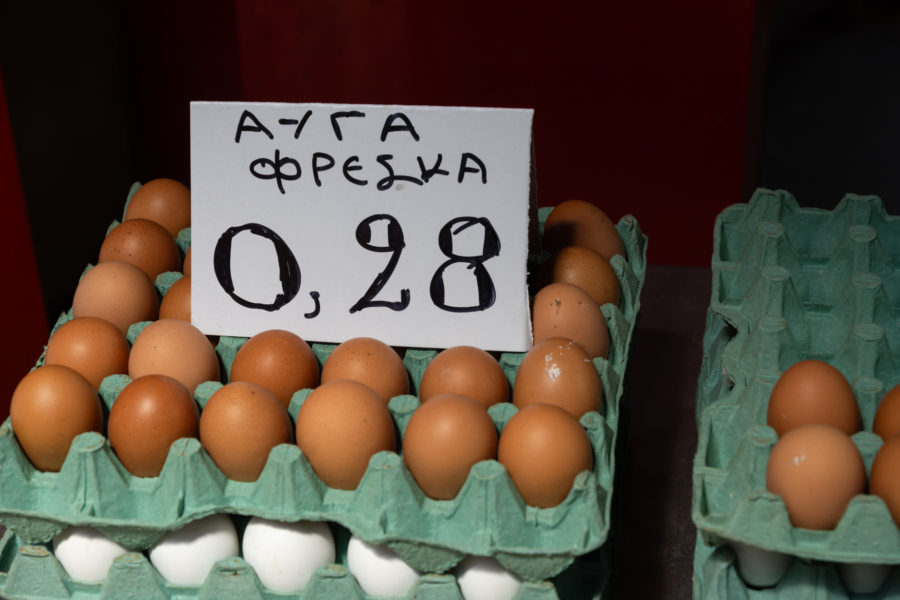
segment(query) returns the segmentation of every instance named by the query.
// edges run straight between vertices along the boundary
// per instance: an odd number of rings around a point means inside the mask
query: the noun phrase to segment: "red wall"
[[[189,182],[188,103],[192,100],[328,102],[534,107],[538,204],[551,206],[569,197],[584,197],[605,209],[614,218],[633,213],[650,239],[650,262],[708,266],[714,216],[726,205],[747,200],[755,175],[752,171],[760,73],[753,53],[761,48],[753,28],[758,8],[754,0],[632,3],[569,3],[384,0],[230,0],[157,0],[116,5],[101,23],[76,10],[66,14],[78,31],[97,29],[90,35],[105,44],[87,52],[82,45],[66,44],[50,35],[42,42],[67,70],[93,75],[88,91],[103,97],[59,97],[73,109],[106,101],[122,104],[120,119],[108,121],[109,132],[124,132],[81,142],[121,146],[113,152],[135,153],[135,172],[103,173],[103,182],[170,176]],[[7,284],[1,309],[4,340],[13,340],[0,373],[0,416],[13,386],[39,355],[48,333],[4,98],[0,90],[0,215],[7,228],[2,240]],[[29,76],[52,66],[41,62],[40,54],[7,48],[6,60],[18,59],[16,98],[25,123],[43,123],[48,93]],[[35,149],[52,148],[56,129],[19,128],[31,151],[29,167],[46,161]],[[70,178],[96,172],[89,151],[72,156]],[[44,285],[63,285],[65,299],[71,292],[71,278],[49,273]],[[40,37],[40,13],[22,9],[24,17]],[[79,214],[88,215],[105,199],[87,196]],[[92,238],[89,249],[69,248],[80,264],[95,251]],[[40,207],[60,199],[29,194],[29,201]],[[126,131],[136,131],[133,143],[123,142]],[[122,190],[111,194],[117,204]]]
[[[3,365],[0,369],[0,421],[8,414],[9,401],[17,383],[35,363],[48,336],[48,332],[32,243],[9,122],[2,77],[0,73],[0,221],[5,229],[0,237],[0,254],[3,258],[3,293],[0,302],[0,331],[2,331]]]
[[[754,0],[637,3],[421,2],[406,0],[260,2],[235,0],[231,3],[142,3],[130,13],[147,150],[152,176],[188,177],[188,101],[201,100],[379,103],[534,107],[538,204],[553,205],[572,196],[591,200],[616,218],[630,212],[650,237],[650,262],[701,265],[710,263],[713,218],[724,206],[749,199],[745,163],[754,154],[747,135],[754,35]]]

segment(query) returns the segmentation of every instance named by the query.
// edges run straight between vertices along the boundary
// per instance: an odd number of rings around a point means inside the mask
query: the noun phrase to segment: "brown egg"
[[[885,439],[884,443],[878,451],[872,464],[869,480],[869,492],[881,498],[885,503],[894,521],[900,526],[900,478],[898,474],[900,470],[900,436],[895,435]]]
[[[414,411],[407,426],[403,439],[403,457],[405,464],[424,493],[433,499],[448,500],[455,497],[463,486],[473,465],[480,461],[496,459],[498,438],[494,424],[485,407],[478,401],[460,394],[441,394],[431,398]]]
[[[192,394],[199,383],[219,380],[219,362],[213,346],[203,333],[189,323],[176,319],[162,319],[146,326],[135,340],[129,358],[129,375],[134,379],[151,374],[161,374],[170,376],[182,383]]]
[[[319,366],[314,354],[310,347],[302,338],[291,332],[283,330],[268,330],[253,336],[240,347],[233,361],[230,374],[230,381],[249,381],[264,387],[273,393],[285,407],[289,406],[293,394],[298,390],[315,388],[319,383]]]
[[[608,357],[610,340],[606,320],[598,304],[581,288],[571,283],[557,282],[542,288],[535,296],[532,313],[534,342],[539,342],[552,337],[562,337],[570,339],[583,347],[590,357]]]
[[[364,475],[372,456],[381,451],[392,451],[396,449],[394,423],[384,400],[368,386],[351,380],[335,380],[321,385],[311,392],[302,405],[297,417],[296,434],[297,443],[318,476],[329,487],[350,490],[355,489]]]
[[[188,437],[199,438],[199,409],[191,394],[186,387],[174,379],[164,375],[147,375],[131,381],[117,396],[110,411],[107,432],[110,445],[125,468],[137,477],[154,477],[160,474],[172,443],[178,439]]]
[[[409,394],[409,377],[401,357],[387,344],[370,337],[360,337],[347,340],[336,347],[327,359],[322,369],[321,378],[322,383],[343,379],[357,381],[371,387],[386,403],[395,396]]]
[[[191,275],[191,257],[192,253],[191,251],[191,247],[189,246],[184,258],[183,267],[183,274],[188,277],[192,276]]]
[[[900,385],[897,385],[885,394],[878,405],[874,419],[873,428],[873,432],[886,440],[895,434],[900,432]]]
[[[850,436],[861,429],[861,423],[859,409],[851,387],[841,372],[827,363],[817,360],[804,360],[793,365],[782,374],[774,387],[770,396],[767,412],[767,424],[774,428],[779,437],[799,425],[813,423],[832,425]]]
[[[90,381],[97,390],[106,376],[127,373],[130,346],[120,330],[110,322],[96,317],[79,317],[66,322],[53,333],[47,345],[44,362],[48,365],[57,364],[67,366],[77,371]]]
[[[167,229],[174,239],[181,230],[191,226],[190,190],[178,181],[165,178],[150,180],[141,186],[129,201],[124,216],[125,220],[140,218],[157,222]]]
[[[546,220],[543,232],[543,246],[551,251],[555,251],[567,246],[577,245],[589,248],[599,253],[609,260],[616,254],[626,256],[623,242],[614,224],[600,208],[583,200],[573,199],[562,202],[553,209]]]
[[[582,347],[571,340],[564,338],[550,338],[535,344],[523,359],[517,372],[513,388],[513,403],[520,408],[540,403],[553,404],[564,409],[577,419],[589,411],[600,411],[603,396],[601,379],[591,359]]]
[[[428,401],[435,396],[448,393],[465,395],[477,401],[487,408],[496,403],[509,401],[509,383],[503,369],[494,357],[482,349],[471,346],[455,346],[442,351],[426,366],[419,388],[419,395],[422,402]]]
[[[229,479],[240,481],[254,481],[258,479],[264,468],[271,449],[280,444],[291,442],[292,426],[286,409],[272,393],[258,385],[247,382],[233,382],[222,387],[209,398],[200,416],[200,436],[201,444],[215,463]]]
[[[114,324],[124,335],[132,323],[154,320],[158,317],[159,299],[153,283],[142,270],[131,264],[119,261],[111,261],[98,264],[84,273],[76,289],[73,300],[73,316],[77,318],[91,316],[102,318]]]
[[[10,406],[10,418],[13,431],[24,452],[37,470],[58,472],[62,466],[73,440],[78,434],[90,431],[101,432],[103,423],[102,407],[97,391],[86,378],[71,368],[60,365],[47,365],[34,369],[21,380],[13,393]]]
[[[774,494],[781,496],[787,508],[792,524],[796,527],[821,530],[832,530],[841,519],[851,498],[865,491],[865,468],[859,451],[848,435],[830,425],[806,424],[795,427],[783,435],[772,449],[766,471],[767,489]]]
[[[159,315],[159,319],[177,319],[189,322],[191,321],[191,278],[188,276],[183,276],[170,286],[163,298],[160,304]]]
[[[164,272],[179,271],[181,266],[181,257],[175,241],[164,227],[157,223],[146,219],[131,219],[120,223],[108,233],[101,246],[99,256],[99,262],[118,261],[134,264],[147,274],[151,281],[155,281],[158,275]]]
[[[583,289],[599,305],[610,303],[618,306],[620,298],[620,284],[614,270],[608,260],[595,251],[579,246],[569,246],[558,251],[541,267],[538,276],[538,284],[539,288],[558,282],[570,283]]]
[[[593,451],[587,433],[573,416],[557,406],[546,404],[536,404],[520,409],[509,421],[499,437],[498,460],[506,469],[526,504],[543,508],[555,507],[567,498],[577,474],[593,468]]]

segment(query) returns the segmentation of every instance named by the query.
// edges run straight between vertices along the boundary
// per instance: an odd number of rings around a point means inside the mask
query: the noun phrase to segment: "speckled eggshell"
[[[190,190],[183,184],[175,180],[166,178],[159,178],[147,182],[138,189],[129,201],[124,217],[125,220],[140,218],[154,221],[162,225],[174,239],[182,229],[191,226]]]
[[[178,439],[186,437],[199,437],[199,408],[187,388],[173,378],[153,373],[131,381],[117,396],[110,411],[107,427],[107,435],[111,447],[125,468],[134,475],[140,477],[156,477],[161,472],[172,443]]]
[[[532,312],[534,342],[538,342],[555,337],[569,338],[583,347],[589,356],[607,358],[609,354],[610,337],[606,320],[598,304],[581,288],[571,283],[557,282],[542,288],[535,296]]]
[[[873,428],[873,433],[881,437],[885,440],[900,432],[900,385],[895,386],[884,395],[878,405],[874,419]]]
[[[86,378],[71,368],[60,365],[46,365],[30,371],[18,384],[13,393],[10,406],[10,419],[13,431],[22,449],[35,468],[42,471],[60,471],[73,440],[78,434],[90,431],[102,432],[103,416],[100,399],[96,390]]]
[[[395,396],[409,393],[409,376],[401,358],[394,349],[379,340],[368,337],[356,337],[348,340],[338,345],[326,360],[321,373],[321,382],[326,383],[341,379],[348,379],[362,383],[370,387],[386,402]]]
[[[626,256],[624,245],[613,222],[598,206],[580,199],[571,199],[560,203],[551,211],[546,220],[543,232],[543,244],[545,248],[555,251],[567,246],[577,245],[589,248],[610,259],[615,255]]]
[[[511,418],[500,435],[497,460],[504,466],[526,504],[543,508],[557,506],[567,497],[578,474],[593,468],[593,453],[590,441],[584,429],[572,415],[557,406],[546,404],[537,404],[521,409]]]
[[[861,418],[857,402],[850,384],[840,371],[826,362],[818,360],[803,360],[792,365],[780,376],[771,393],[767,409],[767,424],[773,428],[780,437],[792,429],[801,425],[814,423],[834,426],[848,435],[852,435],[861,429]]]
[[[484,406],[479,402],[461,394],[441,394],[431,398],[414,411],[407,425],[403,439],[403,457],[405,464],[424,493],[433,499],[446,500],[454,498],[463,486],[473,465],[481,461],[496,458],[498,436],[493,422]]]
[[[561,407],[577,419],[589,411],[600,411],[603,398],[601,379],[590,357],[580,345],[566,338],[550,338],[536,343],[523,359],[517,372],[513,388],[513,402],[519,409],[539,403],[551,404]]]
[[[192,260],[192,256],[191,247],[189,246],[185,254],[182,268],[184,276],[191,277]]]
[[[158,317],[159,301],[157,292],[153,282],[141,269],[129,263],[118,261],[111,261],[98,264],[83,274],[75,291],[72,308],[74,317],[96,316],[111,322],[125,335],[130,325],[137,322],[154,320]]]
[[[79,317],[66,322],[54,332],[48,343],[44,359],[45,365],[60,364],[74,369],[87,378],[97,390],[106,376],[127,373],[130,347],[122,332],[110,322],[97,317]]]
[[[219,362],[213,346],[204,334],[189,323],[176,319],[161,319],[146,326],[135,340],[129,358],[129,375],[134,379],[150,374],[161,374],[171,376],[187,387],[192,393],[200,383],[219,380]]]
[[[233,382],[222,387],[209,398],[201,414],[200,423],[200,443],[215,463],[229,479],[240,481],[256,481],[262,472],[272,449],[279,444],[292,442],[292,425],[286,409],[272,393],[258,385],[247,382]]]
[[[262,386],[271,391],[287,408],[295,391],[314,388],[319,382],[319,366],[314,354],[308,343],[294,333],[283,330],[268,330],[255,335],[245,342],[236,354],[231,367],[230,381],[249,381]]]
[[[544,287],[552,283],[561,282],[569,283],[583,288],[598,305],[608,304],[619,305],[621,287],[615,272],[608,260],[597,252],[581,246],[570,246],[561,249],[549,258],[540,268],[537,279],[539,287]]]
[[[438,353],[426,367],[419,386],[420,401],[425,402],[440,394],[461,394],[476,400],[486,408],[496,403],[509,401],[510,386],[506,376],[498,361],[489,353],[477,347],[463,345],[448,348]]]
[[[170,286],[163,298],[160,307],[159,315],[160,319],[177,319],[189,322],[191,321],[191,278],[188,276],[183,276]]]
[[[380,451],[396,451],[396,443],[394,423],[384,400],[368,386],[351,380],[335,380],[321,385],[311,392],[302,405],[297,417],[296,432],[297,444],[321,480],[330,487],[349,490],[355,489],[363,476],[373,455]]]
[[[856,446],[847,434],[832,426],[819,424],[806,424],[795,427],[781,436],[772,449],[767,466],[766,475],[767,490],[783,498],[792,524],[796,527],[819,530],[831,530],[836,526],[844,514],[851,498],[865,492],[866,474],[862,457]]]
[[[162,225],[146,219],[131,219],[123,222],[116,226],[108,233],[101,246],[99,256],[99,263],[116,260],[134,264],[147,274],[151,281],[155,281],[158,275],[164,272],[181,271],[181,257],[174,239]]]
[[[869,492],[883,500],[887,507],[895,523],[900,527],[900,478],[898,474],[900,470],[900,436],[894,435],[886,440],[877,453],[872,464],[869,480]]]

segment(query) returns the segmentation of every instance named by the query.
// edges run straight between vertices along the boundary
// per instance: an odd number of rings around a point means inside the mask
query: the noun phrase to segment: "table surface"
[[[691,519],[691,493],[692,465],[697,442],[697,429],[695,417],[695,393],[702,355],[702,340],[711,287],[711,271],[707,268],[661,266],[649,265],[641,300],[640,320],[633,341],[634,354],[630,366],[630,422],[625,450],[616,469],[623,472],[614,493],[623,495],[615,500],[621,508],[618,530],[614,542],[615,598],[690,600],[692,593],[693,553],[696,530]]]
[[[711,284],[711,270],[704,268],[649,265],[641,300],[640,320],[632,343],[634,352],[629,369],[630,395],[630,414],[624,421],[628,428],[626,441],[617,468],[614,503],[618,508],[613,541],[614,599],[645,599],[688,600],[692,594],[693,550],[696,531],[690,517],[692,463],[697,441],[697,431],[694,414],[696,384],[700,367],[703,331]]]

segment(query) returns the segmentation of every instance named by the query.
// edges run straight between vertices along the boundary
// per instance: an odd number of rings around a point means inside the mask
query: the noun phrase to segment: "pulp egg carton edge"
[[[362,600],[368,598],[346,566],[346,553],[339,557],[336,563],[319,567],[302,591],[294,593],[274,592],[262,585],[251,566],[240,557],[225,558],[215,564],[204,582],[198,586],[179,586],[168,583],[157,573],[144,553],[131,552],[115,558],[103,583],[88,583],[72,579],[46,545],[27,544],[8,530],[0,540],[0,595],[8,600],[85,600],[93,598],[109,598],[143,600],[196,600],[207,598],[222,600],[329,600],[335,598]],[[611,579],[611,566],[608,554],[601,554],[588,561],[581,557],[565,572],[551,581],[523,582],[512,600],[559,600],[576,597],[586,600],[600,600],[607,597]],[[406,595],[397,598],[429,600],[464,600],[454,574],[425,573],[421,575]]]
[[[694,464],[692,516],[700,538],[697,549],[732,543],[809,560],[849,564],[900,564],[900,534],[883,501],[872,495],[855,496],[837,527],[830,531],[816,531],[792,527],[783,500],[766,490],[765,472],[769,454],[778,436],[766,423],[767,398],[782,371],[803,358],[817,358],[833,364],[849,379],[860,407],[864,430],[851,437],[863,456],[867,474],[882,439],[870,432],[875,409],[882,395],[900,380],[896,366],[900,357],[900,335],[893,309],[900,306],[900,218],[887,216],[880,198],[847,194],[832,211],[801,207],[788,192],[759,189],[748,203],[728,207],[716,218],[712,267],[713,286],[703,341],[703,358],[697,388],[698,446]],[[894,578],[885,586],[900,591]]]
[[[8,420],[0,429],[0,522],[28,543],[44,543],[71,524],[92,526],[129,548],[144,549],[170,530],[213,513],[253,515],[288,521],[303,519],[333,521],[345,526],[367,542],[388,545],[414,567],[426,572],[446,572],[467,554],[494,556],[510,570],[528,580],[544,580],[564,570],[576,557],[600,547],[608,539],[620,402],[646,268],[646,239],[633,216],[625,216],[616,226],[626,246],[627,261],[617,256],[611,261],[622,285],[622,308],[610,305],[601,307],[610,328],[611,358],[593,360],[603,380],[604,402],[602,413],[590,412],[582,418],[595,452],[594,472],[579,474],[567,499],[557,507],[542,509],[526,506],[503,468],[497,461],[484,461],[474,467],[463,489],[454,500],[438,501],[425,497],[405,468],[399,453],[382,452],[374,456],[357,490],[349,491],[326,488],[295,444],[285,444],[273,449],[260,480],[250,483],[227,480],[194,438],[175,441],[159,478],[135,478],[123,468],[102,435],[89,432],[76,437],[60,473],[40,473],[33,468],[18,446]],[[409,349],[404,360],[416,388],[427,363],[437,351]],[[418,402],[414,395],[391,399],[390,409],[400,434]],[[226,377],[232,358],[246,338],[221,337],[216,347]],[[111,375],[100,388],[106,410],[129,379],[126,375]],[[490,410],[499,430],[516,411],[515,406],[508,404]],[[501,355],[501,363],[511,383],[523,353]],[[195,397],[201,405],[222,383],[208,382],[198,387]],[[155,282],[161,295],[179,278],[178,273],[164,273]],[[335,345],[312,343],[321,365]],[[294,418],[309,390],[296,393],[290,411]],[[190,244],[190,229],[177,236],[182,253]],[[130,343],[147,323],[134,323],[129,332]],[[61,315],[53,331],[73,316],[71,310]],[[542,225],[550,209],[541,209],[538,222]]]
[[[900,570],[894,569],[878,591],[857,596],[848,594],[844,582],[853,570],[862,566],[858,565],[811,560],[789,557],[787,563],[779,568],[786,569],[784,573],[772,587],[756,588],[747,585],[741,575],[738,558],[732,547],[728,545],[708,545],[699,534],[695,549],[693,573],[693,600],[805,600],[812,598],[819,600],[842,600],[858,597],[868,600],[888,600],[896,597],[896,590],[900,588]],[[864,570],[862,576],[867,576]]]

